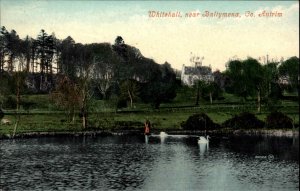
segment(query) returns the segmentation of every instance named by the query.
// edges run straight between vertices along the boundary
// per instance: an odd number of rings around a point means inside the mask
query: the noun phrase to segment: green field
[[[99,100],[93,100],[90,107],[90,112],[88,118],[88,125],[94,129],[107,129],[122,128],[126,127],[143,129],[144,120],[149,119],[154,129],[180,129],[182,122],[187,120],[189,116],[198,113],[204,112],[216,123],[221,124],[226,120],[237,114],[246,111],[254,113],[259,119],[264,120],[270,112],[267,107],[262,107],[262,112],[258,113],[255,105],[252,100],[241,104],[237,104],[240,99],[230,94],[225,94],[223,100],[215,102],[211,104],[202,99],[199,107],[194,106],[193,98],[181,100],[175,98],[173,102],[162,104],[160,109],[152,109],[149,104],[137,103],[134,108],[124,108],[117,111],[108,104],[107,101]],[[18,126],[17,133],[37,132],[52,132],[81,131],[81,120],[77,112],[75,122],[69,123],[67,114],[51,103],[48,95],[27,95],[22,97],[23,100],[33,103],[29,109],[20,108],[20,122]],[[286,114],[292,119],[297,126],[299,126],[299,106],[297,102],[293,101],[281,100],[278,104],[277,109]],[[5,118],[11,121],[11,125],[0,125],[0,134],[12,134],[16,119],[16,112],[13,110],[4,110]]]

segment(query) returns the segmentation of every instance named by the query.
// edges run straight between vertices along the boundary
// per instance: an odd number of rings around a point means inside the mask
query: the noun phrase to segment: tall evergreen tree
[[[43,28],[37,38],[36,42],[37,48],[37,58],[39,59],[40,79],[40,90],[47,88],[48,87],[42,87],[47,83],[44,83],[48,81],[47,76],[48,78],[48,74],[50,74],[53,72],[49,70],[51,69],[52,71],[52,62],[54,51],[54,40],[52,35],[48,35]]]

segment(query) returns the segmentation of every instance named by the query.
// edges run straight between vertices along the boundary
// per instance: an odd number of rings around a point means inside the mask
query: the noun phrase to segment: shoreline
[[[213,136],[219,136],[223,135],[232,136],[240,136],[244,135],[249,136],[264,136],[287,137],[299,137],[299,130],[295,129],[295,130],[290,129],[286,130],[273,130],[261,129],[259,130],[255,129],[247,130],[239,129],[235,130],[235,129],[211,130],[206,131],[194,130],[167,130],[153,129],[151,134],[159,134],[162,130],[168,134],[173,135],[198,135],[209,134]],[[79,137],[88,136],[92,137],[101,136],[110,136],[133,135],[144,135],[143,130],[139,129],[132,130],[101,130],[91,131],[93,130],[87,131],[78,131],[70,132],[72,131],[58,132],[39,132],[21,133],[17,134],[13,137],[9,134],[0,134],[0,140],[11,139],[37,138],[48,137]]]

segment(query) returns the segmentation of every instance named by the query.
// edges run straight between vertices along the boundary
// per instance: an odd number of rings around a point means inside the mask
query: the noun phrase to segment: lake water
[[[209,145],[198,144],[197,137],[189,136],[168,136],[164,138],[157,136],[149,136],[146,141],[144,136],[107,136],[103,137],[70,137],[42,138],[11,140],[0,140],[0,190],[126,190],[178,190],[182,191],[189,190],[281,190],[299,190],[299,138],[246,136],[218,137],[211,137]]]

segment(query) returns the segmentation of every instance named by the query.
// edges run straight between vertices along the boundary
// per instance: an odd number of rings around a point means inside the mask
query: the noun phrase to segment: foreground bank
[[[263,136],[277,136],[290,137],[299,136],[299,128],[295,129],[276,130],[262,129],[259,130],[255,129],[249,130],[237,129],[239,130],[233,129],[229,129],[211,130],[207,131],[197,130],[179,130],[171,129],[163,131],[170,135],[201,135],[208,134],[212,136],[224,136],[247,135],[252,136],[250,135]],[[81,137],[85,136],[94,137],[98,136],[119,135],[144,135],[143,129],[132,129],[130,130],[98,130],[90,131],[92,130],[83,131],[69,132],[65,131],[59,132],[39,132],[17,133],[14,137],[10,134],[0,134],[0,139],[8,139],[15,138],[13,139],[24,138],[50,137]],[[153,129],[151,135],[157,135],[164,130],[159,129]]]
[[[143,134],[145,120],[151,121],[151,130],[154,134],[162,131],[173,134],[201,134],[207,132],[214,134],[255,134],[286,135],[291,136],[298,132],[299,124],[298,112],[293,115],[287,115],[279,112],[254,114],[247,112],[238,113],[218,112],[205,112],[201,111],[189,112],[184,111],[182,112],[138,112],[116,113],[92,113],[89,115],[88,128],[83,129],[79,116],[73,121],[67,121],[63,113],[35,113],[21,114],[18,119],[12,115],[5,115],[1,121],[6,121],[6,125],[1,122],[0,129],[0,137],[4,138],[40,136],[73,136],[107,134]]]

